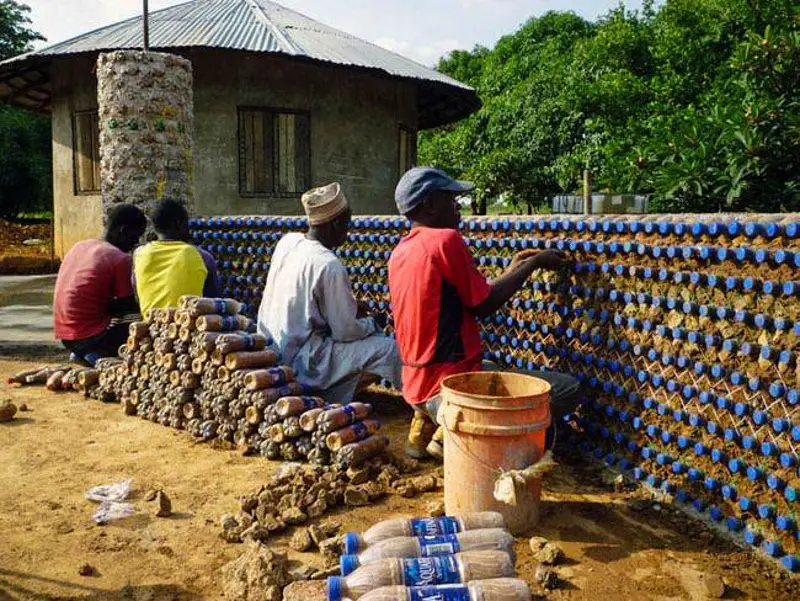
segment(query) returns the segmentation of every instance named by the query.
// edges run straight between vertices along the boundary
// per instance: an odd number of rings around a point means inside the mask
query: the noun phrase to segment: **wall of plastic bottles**
[[[480,269],[492,278],[505,270],[517,250],[556,247],[569,255],[575,269],[540,274],[498,314],[484,322],[485,357],[522,370],[547,369],[572,373],[582,381],[590,402],[572,421],[573,442],[588,455],[624,471],[777,560],[790,571],[800,571],[800,362],[800,218],[777,216],[741,220],[713,215],[596,218],[509,218],[464,220],[464,235]],[[305,230],[305,219],[289,217],[217,217],[193,221],[193,238],[217,259],[226,294],[245,302],[250,316],[257,311],[273,248],[284,233]],[[337,252],[350,274],[357,297],[391,316],[387,279],[387,260],[409,224],[397,217],[354,217],[348,243]]]

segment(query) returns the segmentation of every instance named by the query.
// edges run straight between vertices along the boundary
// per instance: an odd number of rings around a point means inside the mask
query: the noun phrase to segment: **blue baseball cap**
[[[398,210],[401,215],[406,215],[421,203],[434,191],[443,190],[458,193],[468,192],[474,189],[474,183],[456,180],[443,171],[429,167],[416,167],[406,172],[401,178],[396,187],[395,194],[395,199]]]

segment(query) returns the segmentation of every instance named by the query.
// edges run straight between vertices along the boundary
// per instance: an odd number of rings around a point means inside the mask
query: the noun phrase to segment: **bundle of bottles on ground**
[[[421,601],[431,599],[442,601],[529,601],[532,597],[527,583],[515,577],[514,538],[506,531],[503,516],[495,512],[482,512],[450,517],[387,520],[374,525],[362,534],[349,533],[344,536],[344,554],[340,559],[341,576],[329,577],[327,584],[328,601]]]
[[[519,249],[558,248],[574,262],[570,272],[535,274],[526,288],[482,326],[486,357],[508,367],[530,370],[543,367],[579,376],[593,401],[572,424],[584,450],[686,501],[707,518],[718,521],[795,570],[800,569],[800,533],[797,516],[800,475],[797,450],[800,443],[800,310],[800,223],[710,218],[708,222],[682,222],[655,217],[638,220],[626,217],[589,220],[553,217],[470,219],[463,222],[464,237],[480,268],[491,278],[502,272]],[[217,217],[195,220],[192,231],[196,241],[217,256],[228,293],[249,304],[251,313],[259,301],[273,246],[286,231],[303,231],[304,218]],[[392,317],[387,282],[387,259],[410,225],[401,218],[354,218],[348,242],[336,251],[348,268],[358,299]]]

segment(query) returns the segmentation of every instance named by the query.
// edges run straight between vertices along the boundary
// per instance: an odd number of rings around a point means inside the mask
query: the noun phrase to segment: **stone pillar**
[[[168,197],[184,202],[191,214],[194,210],[193,143],[193,79],[191,61],[169,54],[131,50],[99,54],[97,65],[99,126],[101,166],[101,185],[104,214],[113,206],[122,203],[137,204],[149,216],[153,205],[160,198]]]

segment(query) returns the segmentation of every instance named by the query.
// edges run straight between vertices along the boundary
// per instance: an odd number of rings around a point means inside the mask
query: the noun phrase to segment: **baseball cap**
[[[443,171],[429,167],[416,167],[406,172],[401,178],[396,187],[395,194],[396,205],[400,214],[405,215],[419,205],[428,195],[437,190],[444,190],[457,193],[464,193],[474,189],[474,183],[456,180]]]

